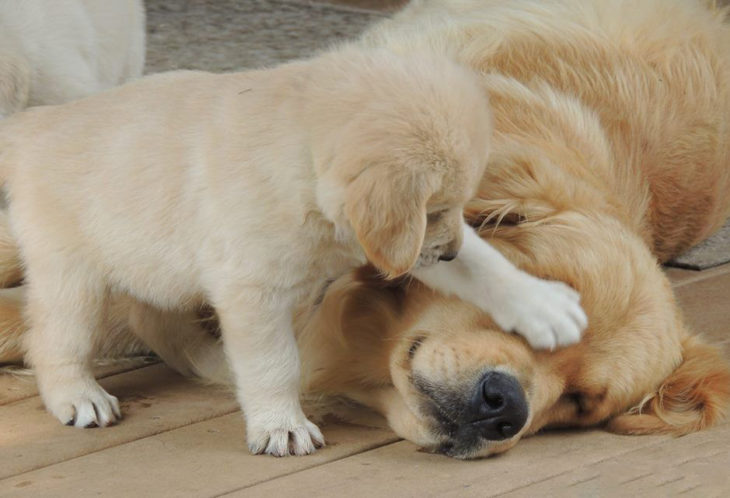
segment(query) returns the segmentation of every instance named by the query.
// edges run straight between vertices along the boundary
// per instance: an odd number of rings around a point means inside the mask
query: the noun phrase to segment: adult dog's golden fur
[[[476,197],[466,206],[467,219],[520,268],[543,277],[565,281],[580,291],[590,326],[579,344],[553,352],[533,352],[520,337],[501,333],[489,317],[467,303],[438,295],[413,281],[401,285],[385,284],[366,268],[333,282],[322,300],[300,310],[296,323],[308,390],[350,398],[380,411],[398,434],[431,450],[465,459],[504,451],[541,427],[605,425],[609,430],[628,434],[669,433],[678,435],[708,427],[724,418],[730,399],[730,368],[717,349],[705,343],[684,324],[669,283],[658,265],[706,237],[721,225],[730,211],[730,37],[725,12],[710,2],[683,0],[554,0],[436,0],[415,2],[393,18],[373,27],[359,43],[407,53],[429,49],[447,54],[480,71],[496,117],[493,151]],[[529,403],[529,419],[515,437],[491,441],[461,415],[488,373],[497,371],[518,381]],[[180,361],[203,350],[188,368],[207,376],[217,347],[196,347],[178,353],[161,350],[162,357]],[[160,322],[131,325],[158,335],[174,332]],[[8,306],[6,319],[21,328],[17,307]],[[114,319],[127,324],[124,309]]]

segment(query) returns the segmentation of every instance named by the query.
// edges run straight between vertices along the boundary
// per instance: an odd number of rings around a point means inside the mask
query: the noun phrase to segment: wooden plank
[[[668,440],[667,436],[647,436],[641,437],[619,436],[597,430],[576,432],[552,432],[526,439],[512,450],[501,456],[475,461],[461,461],[421,452],[411,443],[404,441],[386,446],[325,465],[234,491],[225,496],[239,497],[258,496],[345,496],[349,498],[383,496],[439,497],[449,495],[464,497],[481,497],[492,496],[547,479],[589,464]]]
[[[700,271],[668,267],[664,267],[664,271],[675,289],[692,283],[725,274],[730,273],[730,264],[726,264]]]
[[[518,489],[505,495],[512,498],[555,495],[566,496],[675,496],[685,494],[705,497],[730,495],[730,452],[727,447],[730,440],[730,425],[726,424],[712,430],[696,433],[677,439],[670,440],[597,462],[547,480]]]
[[[38,396],[4,406],[0,410],[0,478],[8,477],[169,430],[236,411],[239,407],[232,395],[224,389],[203,385],[182,377],[163,365],[155,365],[102,379],[101,383],[109,392],[119,397],[124,417],[123,422],[116,426],[100,429],[81,429],[63,426],[44,410]]]
[[[111,497],[142,496],[168,497],[191,496],[213,496],[305,469],[319,466],[397,440],[390,431],[338,424],[327,424],[322,427],[329,445],[310,456],[279,458],[250,455],[246,449],[243,419],[238,412],[124,444],[0,481],[3,496],[72,496],[79,498],[102,495]],[[330,475],[328,481],[337,479],[337,475]]]
[[[20,368],[6,368],[0,372],[0,406],[12,403],[35,396],[38,394],[34,377],[30,369]],[[137,357],[117,360],[109,360],[107,364],[99,364],[94,369],[95,377],[99,379],[122,373],[128,371],[158,363],[160,361],[152,357]]]
[[[675,289],[675,293],[688,324],[697,332],[709,339],[725,346],[725,351],[730,358],[730,272],[723,272],[706,279],[693,282]]]

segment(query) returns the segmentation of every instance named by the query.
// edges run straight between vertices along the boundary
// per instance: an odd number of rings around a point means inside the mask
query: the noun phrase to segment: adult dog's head
[[[486,165],[492,132],[491,117],[486,96],[476,75],[445,57],[428,54],[403,57],[384,51],[346,51],[328,57],[331,78],[338,81],[338,85],[330,87],[325,83],[329,110],[317,119],[319,125],[312,131],[315,166],[319,174],[318,201],[324,213],[344,230],[354,234],[369,261],[390,279],[401,276],[417,265],[429,265],[441,260],[453,260],[461,245],[462,208],[472,196]]]
[[[486,314],[461,301],[440,296],[414,282],[403,285],[388,284],[363,271],[335,282],[300,337],[305,356],[317,370],[309,374],[310,389],[344,395],[381,412],[399,435],[431,451],[459,458],[479,458],[510,449],[524,436],[547,427],[580,427],[602,425],[614,432],[630,434],[659,433],[686,434],[722,420],[730,399],[730,369],[718,351],[687,330],[677,309],[668,281],[642,241],[624,230],[614,221],[569,213],[538,224],[502,228],[491,242],[526,270],[545,277],[566,281],[581,292],[583,305],[591,320],[580,344],[552,352],[534,352],[521,337],[501,331]]]

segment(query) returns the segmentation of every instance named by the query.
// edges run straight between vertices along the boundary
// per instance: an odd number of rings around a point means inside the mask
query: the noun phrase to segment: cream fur
[[[0,4],[0,117],[28,106],[62,103],[99,92],[140,76],[144,67],[145,35],[145,18],[142,0],[121,0],[109,2],[94,0],[57,0],[50,2],[42,0],[2,0]]]
[[[490,112],[476,76],[445,58],[414,54],[404,59],[382,50],[343,49],[316,58],[261,71],[222,75],[188,72],[157,75],[103,94],[62,106],[34,110],[7,120],[0,129],[0,160],[9,196],[12,225],[20,247],[28,284],[28,360],[34,367],[46,408],[65,424],[108,426],[120,418],[118,402],[95,382],[88,366],[109,302],[123,294],[162,310],[183,311],[208,302],[215,308],[246,420],[249,445],[253,453],[308,454],[324,442],[321,433],[303,414],[298,401],[299,365],[291,313],[319,285],[370,259],[388,277],[398,277],[415,267],[417,275],[445,254],[457,259],[431,284],[446,293],[455,288],[448,274],[458,273],[462,232],[466,231],[471,252],[485,245],[462,220],[462,211],[485,167],[491,133]],[[505,289],[472,297],[478,305],[503,313],[515,329],[545,348],[577,342],[586,322],[575,292],[560,283],[541,282],[517,270],[505,258],[470,259],[467,264],[504,277],[491,284]],[[544,308],[524,309],[497,295],[515,295],[516,285]]]

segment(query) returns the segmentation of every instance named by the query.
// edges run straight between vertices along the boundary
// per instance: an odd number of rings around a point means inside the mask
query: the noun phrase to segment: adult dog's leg
[[[247,423],[247,437],[250,450],[255,454],[264,453],[280,456],[292,454],[299,455],[312,453],[316,446],[324,444],[323,436],[317,427],[306,418],[301,408],[299,397],[300,373],[300,362],[292,325],[292,308],[294,299],[282,292],[271,294],[258,293],[251,288],[236,287],[214,297],[213,302],[219,315],[224,345],[236,382],[238,398],[242,406]]]
[[[16,284],[23,278],[22,267],[16,242],[10,232],[9,223],[6,211],[0,209],[0,287],[5,287]],[[4,203],[4,196],[0,200],[0,204]]]
[[[27,331],[27,327],[22,312],[25,305],[25,295],[23,286],[7,289],[0,289],[0,363],[21,363],[23,360],[23,350],[22,346],[23,338]]]
[[[232,382],[230,373],[221,342],[201,326],[201,318],[193,311],[170,311],[162,310],[129,298],[124,298],[129,300],[129,322],[131,331],[169,365],[183,375],[196,376],[209,381],[228,384]]]
[[[108,426],[117,421],[121,416],[117,399],[104,391],[94,378],[91,367],[97,335],[106,303],[106,290],[102,281],[93,277],[93,270],[84,265],[55,258],[51,263],[46,259],[45,264],[28,266],[29,285],[28,302],[28,314],[30,326],[26,341],[27,359],[34,368],[40,393],[47,409],[63,423],[77,427]]]
[[[526,338],[532,347],[552,349],[577,342],[587,325],[587,318],[579,303],[579,294],[564,283],[543,280],[528,274],[517,268],[498,251],[477,235],[473,229],[464,223],[463,228],[463,244],[455,260],[416,269],[411,273],[430,287],[446,294],[451,294],[478,306],[489,314],[503,330],[517,332]]]

